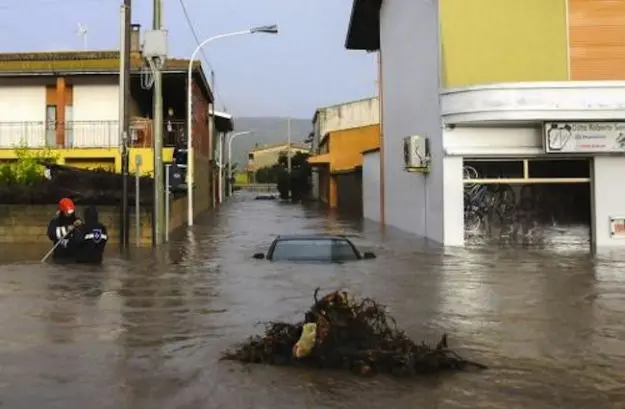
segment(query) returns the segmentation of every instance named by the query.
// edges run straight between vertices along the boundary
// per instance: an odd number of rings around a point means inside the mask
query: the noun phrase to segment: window
[[[291,240],[281,240],[277,241],[271,256],[272,260],[277,261],[347,261],[358,260],[358,256],[353,247],[347,240],[333,239],[295,239]]]
[[[54,147],[56,146],[56,128],[57,114],[56,105],[46,105],[46,123],[45,127],[46,131],[46,138],[45,142],[47,146]]]
[[[65,147],[72,147],[74,142],[73,139],[74,135],[73,134],[73,107],[68,104],[65,108],[65,124],[64,128],[65,132]]]

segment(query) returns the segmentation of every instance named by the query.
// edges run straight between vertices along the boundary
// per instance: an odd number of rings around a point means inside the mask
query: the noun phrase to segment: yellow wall
[[[378,124],[350,129],[331,132],[329,138],[330,172],[345,170],[349,170],[362,165],[362,151],[380,147],[380,128]]]
[[[380,147],[380,125],[372,125],[331,132],[324,138],[323,144],[328,147],[327,153],[323,153],[310,158],[309,161],[313,166],[320,166],[319,173],[319,181],[320,199],[331,208],[336,208],[338,199],[338,186],[335,177],[330,174],[333,172],[351,170],[362,165],[362,151],[373,149]]]
[[[566,0],[441,0],[440,9],[442,56],[442,87],[454,87],[478,84],[531,81],[560,81],[568,79],[567,11]]]
[[[121,172],[121,156],[118,148],[85,148],[81,149],[55,149],[46,151],[60,156],[58,163],[84,168],[104,168]],[[152,149],[148,148],[131,148],[129,153],[130,161],[130,172],[134,173],[136,169],[135,164],[135,158],[137,154],[141,154],[143,162],[141,169],[141,174],[148,174],[153,172],[154,166]],[[0,149],[0,161],[16,159],[15,151],[11,149]],[[170,162],[173,156],[173,148],[163,148],[163,161]],[[43,150],[36,149],[32,149],[33,152],[43,152]]]
[[[259,169],[263,167],[270,166],[276,164],[279,158],[280,154],[288,150],[288,146],[284,145],[276,148],[258,150],[250,152],[254,154],[254,158],[252,164],[251,169]],[[308,153],[309,151],[305,149],[295,147],[291,147],[291,155],[295,155],[297,153]]]

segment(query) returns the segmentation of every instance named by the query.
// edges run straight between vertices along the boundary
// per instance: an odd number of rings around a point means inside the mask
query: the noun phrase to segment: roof
[[[364,150],[361,152],[363,155],[374,153],[380,152],[380,147],[377,147],[375,148]]]
[[[383,0],[353,0],[352,8],[345,45],[346,49],[373,51],[379,50],[380,46],[380,11]]]
[[[215,117],[219,117],[228,120],[232,120],[233,116],[232,115],[225,112],[218,111],[214,111],[213,114]]]
[[[119,51],[58,51],[56,52],[5,53],[0,53],[0,77],[14,77],[56,75],[62,74],[68,76],[103,74],[119,74]],[[190,60],[184,59],[168,58],[162,68],[164,74],[186,73]],[[205,74],[199,61],[193,62],[194,74],[199,76],[209,95],[209,100],[214,101],[213,93]],[[146,67],[146,63],[139,53],[131,53],[131,72],[139,73],[142,68]]]
[[[283,143],[278,143],[269,145],[259,146],[249,151],[252,152],[258,152],[267,150],[271,150],[284,147],[285,148],[289,147],[287,146],[289,145],[285,142],[281,142]],[[296,149],[309,151],[311,149],[307,146],[296,143],[291,143],[291,148]]]

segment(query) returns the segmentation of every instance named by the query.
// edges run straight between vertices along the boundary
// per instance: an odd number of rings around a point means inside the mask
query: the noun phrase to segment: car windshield
[[[353,247],[347,240],[335,239],[322,239],[296,239],[280,240],[276,242],[272,256],[272,261],[345,261],[358,260],[359,258]]]

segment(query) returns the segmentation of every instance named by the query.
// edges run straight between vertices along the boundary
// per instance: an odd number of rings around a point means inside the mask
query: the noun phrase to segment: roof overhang
[[[345,49],[356,50],[377,51],[380,47],[380,11],[383,0],[353,0],[352,8],[345,45]]]
[[[119,70],[115,69],[92,69],[88,70],[41,70],[19,71],[0,71],[0,78],[23,78],[50,77],[65,76],[69,77],[78,76],[91,76],[95,75],[110,76],[119,76]],[[197,66],[194,70],[195,77],[199,79],[210,102],[214,102],[214,96],[206,75],[201,67]],[[189,73],[185,70],[175,69],[165,69],[160,70],[163,75],[186,75]],[[137,69],[131,69],[131,75],[136,75],[141,74],[141,70]]]
[[[214,118],[215,126],[216,130],[223,133],[232,132],[234,129],[234,123],[233,116],[225,112],[217,111],[213,111],[212,114]]]
[[[378,147],[374,148],[361,151],[362,155],[377,153],[381,152],[380,151],[380,147]]]
[[[323,154],[312,156],[307,159],[308,163],[312,166],[321,166],[330,164],[331,156],[329,153],[325,153],[327,154]]]
[[[444,125],[478,126],[504,124],[541,123],[547,121],[581,121],[622,120],[625,109],[625,81],[567,81],[563,82],[536,82],[492,84],[441,90],[441,112]]]

